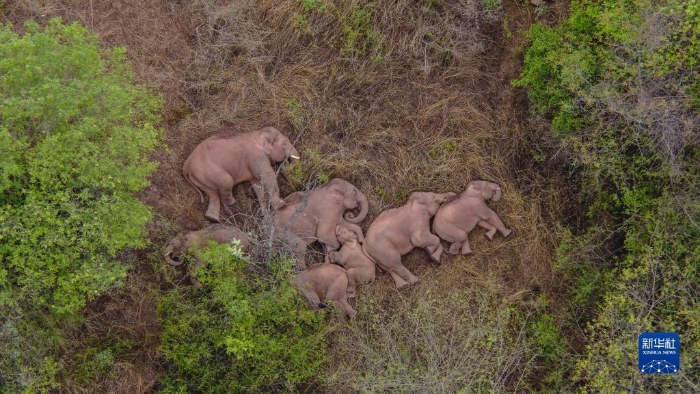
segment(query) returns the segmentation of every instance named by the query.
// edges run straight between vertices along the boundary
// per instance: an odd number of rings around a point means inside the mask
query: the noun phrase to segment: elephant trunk
[[[497,202],[501,199],[502,193],[500,186],[496,184],[494,184],[494,193],[492,197],[492,201]]]
[[[183,259],[178,255],[173,255],[171,248],[167,248],[164,254],[167,263],[172,266],[179,266],[183,263]]]
[[[350,223],[356,224],[364,220],[368,213],[368,202],[367,198],[361,191],[357,190],[357,194],[359,213],[356,215],[353,214],[353,211],[346,211],[344,215],[345,220]]]

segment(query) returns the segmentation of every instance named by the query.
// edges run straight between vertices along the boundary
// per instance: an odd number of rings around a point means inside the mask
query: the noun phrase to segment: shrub
[[[293,391],[298,384],[313,379],[322,360],[322,315],[307,309],[292,286],[288,276],[292,263],[287,259],[280,260],[261,272],[253,272],[246,258],[235,245],[210,245],[200,253],[200,258],[209,265],[196,273],[203,288],[180,287],[168,292],[163,298],[159,306],[163,327],[161,347],[169,366],[161,381],[162,391],[166,393],[213,393]]]
[[[560,268],[569,275],[570,294],[577,307],[588,310],[587,346],[575,367],[572,381],[584,392],[625,392],[630,391],[683,392],[696,391],[700,374],[695,363],[700,355],[700,339],[694,317],[700,313],[697,257],[700,252],[699,206],[695,201],[700,190],[698,97],[697,44],[700,34],[700,3],[675,0],[653,2],[645,0],[596,2],[583,0],[573,2],[570,18],[557,28],[534,26],[530,33],[531,44],[521,78],[514,84],[530,87],[530,98],[537,110],[551,117],[553,131],[581,176],[580,190],[582,201],[588,205],[588,221],[561,251]],[[642,376],[636,369],[636,336],[645,331],[675,331],[683,338],[682,369],[677,379],[653,379]],[[596,279],[594,287],[581,278]]]
[[[79,24],[65,25],[56,18],[44,29],[33,23],[26,23],[26,34],[20,38],[8,25],[0,26],[0,188],[0,328],[2,335],[0,370],[0,388],[38,390],[51,386],[56,365],[51,353],[60,348],[64,330],[69,329],[86,302],[124,279],[127,267],[118,258],[119,251],[145,245],[145,225],[150,219],[150,210],[133,196],[149,184],[147,178],[157,166],[145,156],[158,145],[159,131],[154,125],[159,121],[160,100],[135,83],[130,64],[126,61],[124,48],[100,50],[96,38]]]

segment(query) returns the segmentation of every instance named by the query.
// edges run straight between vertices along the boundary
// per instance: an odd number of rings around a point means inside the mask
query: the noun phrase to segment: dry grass
[[[365,229],[382,210],[403,204],[411,191],[461,192],[472,179],[497,181],[504,190],[502,201],[491,206],[514,232],[510,238],[487,241],[479,229],[471,233],[473,256],[459,257],[437,269],[428,266],[424,251],[415,251],[405,258],[406,265],[423,280],[413,289],[397,294],[388,275],[380,275],[374,285],[360,290],[356,301],[361,314],[374,305],[394,320],[419,303],[423,293],[430,291],[438,301],[485,285],[496,298],[539,289],[555,296],[557,286],[551,270],[551,256],[556,240],[552,224],[564,209],[556,179],[541,175],[544,166],[535,166],[527,144],[543,129],[529,122],[524,93],[512,90],[509,83],[517,75],[524,41],[522,32],[534,19],[532,11],[518,3],[507,2],[505,11],[488,11],[479,2],[433,1],[317,1],[308,9],[301,0],[263,0],[168,2],[160,0],[110,2],[18,0],[6,2],[6,13],[13,22],[29,18],[42,21],[57,15],[83,23],[96,32],[105,46],[126,45],[140,81],[165,95],[166,148],[153,155],[162,164],[142,198],[154,208],[158,219],[151,229],[154,255],[178,231],[202,228],[205,205],[199,203],[198,193],[181,176],[182,163],[197,143],[215,132],[249,131],[273,124],[296,143],[303,156],[300,169],[282,168],[279,179],[282,196],[297,191],[320,176],[344,178],[358,186],[370,199],[370,213],[362,225]],[[157,336],[158,327],[154,324],[146,337],[134,332],[134,341],[144,341],[143,353],[127,357],[128,367],[121,368],[115,379],[151,382],[159,367],[149,336]],[[230,221],[247,230],[260,227],[258,206],[249,184],[234,188],[236,201]],[[348,25],[359,8],[370,15],[371,24],[348,50]],[[116,305],[127,309],[154,294],[139,286],[129,286],[135,292]],[[331,364],[351,363],[352,352],[330,350]],[[397,315],[391,315],[394,298],[406,303]],[[349,340],[358,325],[347,328],[348,339],[336,335],[336,341]],[[147,392],[151,386],[144,384],[129,392]],[[349,376],[330,367],[327,373]],[[114,316],[114,324],[119,325],[122,319]],[[505,379],[504,384],[513,385],[516,381]],[[163,280],[154,273],[149,279]]]

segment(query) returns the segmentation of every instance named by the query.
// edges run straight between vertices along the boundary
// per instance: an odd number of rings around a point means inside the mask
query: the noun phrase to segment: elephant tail
[[[189,162],[189,157],[188,159],[183,166],[183,174],[188,183],[189,183],[196,189],[199,194],[200,198],[200,203],[204,203],[205,202],[203,194],[201,190],[190,178],[188,162]]]

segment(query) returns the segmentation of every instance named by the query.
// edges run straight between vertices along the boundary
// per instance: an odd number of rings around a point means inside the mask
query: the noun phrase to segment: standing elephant
[[[270,204],[276,210],[284,204],[280,198],[276,175],[271,164],[284,161],[286,158],[299,159],[299,154],[288,138],[283,135],[275,127],[266,127],[259,130],[228,137],[212,136],[201,142],[193,151],[183,165],[183,175],[196,188],[200,195],[200,202],[204,202],[202,191],[210,198],[205,217],[214,222],[220,221],[220,204],[231,205],[235,203],[232,191],[233,186],[244,181],[250,181],[261,204]]]
[[[339,251],[331,251],[328,255],[328,259],[330,263],[334,263],[342,266],[346,269],[348,278],[348,286],[347,293],[350,298],[354,297],[356,292],[356,285],[370,283],[374,281],[376,273],[375,263],[363,252],[361,243],[365,240],[361,228],[350,227],[346,224],[341,224],[336,227],[336,234],[338,241],[343,245]]]
[[[294,286],[304,294],[306,298],[307,304],[311,309],[318,309],[322,301],[330,301],[337,307],[341,307],[351,317],[355,316],[357,312],[349,303],[347,297],[348,278],[345,269],[339,266],[331,264],[317,264],[310,267],[310,269],[297,274],[294,281]]]
[[[397,288],[416,283],[419,279],[409,271],[401,262],[401,256],[406,254],[415,247],[425,248],[433,261],[439,262],[443,251],[439,238],[430,232],[430,219],[447,199],[453,197],[455,193],[414,192],[410,195],[407,203],[403,206],[382,212],[369,227],[363,245],[364,252],[381,268],[389,271],[396,284]]]
[[[500,186],[495,183],[484,181],[471,181],[465,191],[456,198],[442,206],[436,214],[433,224],[433,232],[443,239],[451,243],[448,253],[455,255],[460,252],[465,255],[472,253],[468,238],[468,235],[477,225],[487,230],[486,236],[491,241],[498,230],[506,238],[511,234],[511,230],[507,229],[497,214],[486,205],[486,200],[499,201],[502,195]]]
[[[366,196],[352,184],[340,178],[334,178],[318,188],[308,192],[296,192],[285,198],[285,206],[276,212],[275,224],[278,234],[288,238],[295,247],[295,253],[297,260],[297,268],[306,269],[305,256],[307,246],[317,240],[328,250],[337,250],[340,246],[336,234],[336,225],[345,223],[349,226],[354,226],[357,230],[362,231],[356,224],[364,220],[368,212],[368,202]],[[354,211],[359,211],[355,216]]]
[[[196,254],[196,250],[205,246],[210,241],[218,243],[228,243],[238,239],[243,252],[247,252],[250,247],[250,242],[246,234],[241,230],[233,226],[215,224],[200,230],[181,233],[171,240],[166,247],[164,254],[165,259],[168,264],[175,266],[181,265],[184,261],[183,255],[191,248],[195,259],[195,263],[191,269],[195,269],[203,265]],[[191,279],[196,288],[201,286],[196,279],[192,278]]]

